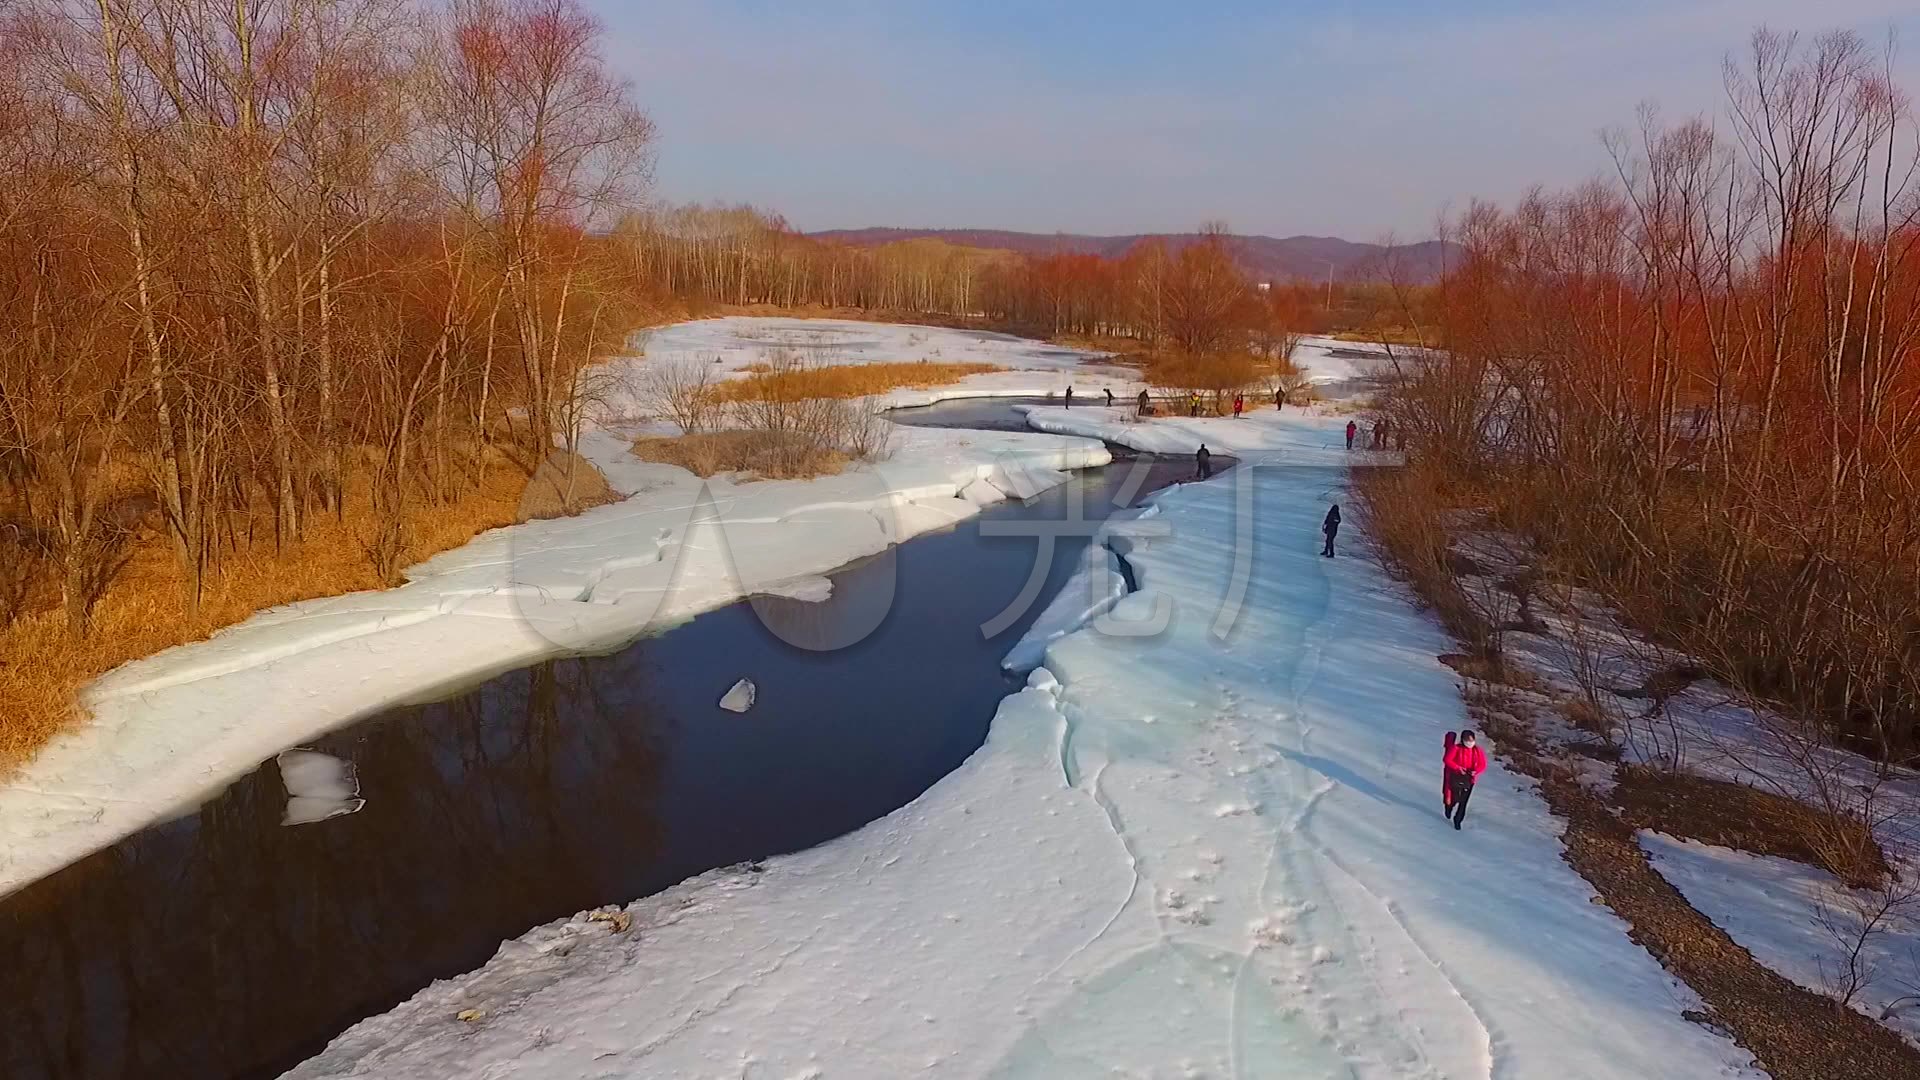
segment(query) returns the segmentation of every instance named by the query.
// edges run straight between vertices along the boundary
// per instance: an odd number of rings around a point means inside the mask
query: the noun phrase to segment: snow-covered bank
[[[1080,372],[1125,376],[1125,369],[1099,363],[1103,354],[1061,345],[989,331],[850,320],[785,317],[734,316],[688,321],[639,334],[647,360],[696,357],[729,374],[767,359],[774,351],[793,351],[809,361],[822,364],[860,364],[882,362],[986,363],[1025,371]]]
[[[739,376],[747,366],[766,362],[776,352],[787,351],[821,365],[854,365],[881,362],[989,363],[1008,370],[975,374],[941,387],[896,390],[870,400],[878,408],[904,408],[969,397],[1060,397],[1072,386],[1077,404],[1105,403],[1104,390],[1113,390],[1117,406],[1127,406],[1142,387],[1139,371],[1098,352],[982,330],[831,319],[735,316],[683,322],[639,334],[645,357],[615,359],[616,375],[637,371],[643,363],[695,359],[727,377]],[[1293,360],[1309,383],[1324,388],[1351,387],[1384,369],[1388,361],[1376,346],[1308,336],[1297,345]],[[614,391],[611,407],[617,412],[638,410],[635,386]]]
[[[1744,852],[1655,833],[1641,833],[1640,842],[1658,871],[1693,906],[1767,967],[1806,989],[1838,999],[1853,988],[1852,1006],[1920,1046],[1920,904],[1900,885],[1892,895],[1848,889],[1827,872],[1790,860]]]
[[[1094,407],[1016,406],[1034,431],[1094,438],[1145,453],[1168,455],[1193,455],[1202,444],[1212,452],[1250,460],[1312,461],[1348,465],[1400,464],[1401,456],[1392,451],[1344,450],[1344,419],[1321,409],[1258,410],[1241,417],[1166,417],[1138,418],[1131,409]]]
[[[1098,442],[1037,435],[901,429],[891,461],[819,480],[731,484],[633,460],[622,437],[598,431],[582,447],[628,500],[578,516],[499,529],[410,570],[406,587],[293,604],[262,613],[211,638],[124,666],[89,687],[90,721],[57,739],[0,787],[0,895],[199,801],[282,750],[392,704],[424,699],[554,655],[611,649],[640,634],[795,579],[817,575],[978,512],[982,503],[1031,493],[1069,469],[1105,464],[1111,456]]]
[[[1074,389],[1076,401],[1104,401],[1103,388],[1112,389],[1117,399],[1124,400],[1139,389],[1138,383],[1122,375],[1089,377],[1083,373],[1016,370],[980,373],[943,386],[924,388],[902,388],[868,399],[876,408],[889,409],[914,408],[951,400],[983,398],[1039,398],[1062,399],[1067,389]]]
[[[362,1021],[294,1077],[591,1076],[1038,1076],[1566,1077],[1743,1076],[1744,1052],[1679,1016],[1697,1001],[1639,948],[1559,856],[1559,828],[1542,803],[1496,768],[1485,780],[1464,834],[1442,825],[1437,800],[1439,738],[1465,718],[1451,675],[1434,658],[1448,643],[1369,559],[1316,557],[1319,516],[1345,489],[1339,470],[1269,463],[1162,493],[1158,512],[1122,526],[1140,587],[1093,627],[1054,640],[1026,688],[1003,702],[984,748],[911,805],[838,841],[749,868],[710,874],[633,905],[633,932],[621,936],[578,918],[512,941],[480,972],[437,984],[388,1014]],[[1345,455],[1306,452],[1324,432],[1298,431],[1289,464],[1325,467]]]
[[[1026,673],[1043,664],[1048,646],[1110,611],[1128,591],[1117,556],[1104,546],[1099,535],[1087,547],[1082,563],[1003,660],[1003,668],[1009,672]]]

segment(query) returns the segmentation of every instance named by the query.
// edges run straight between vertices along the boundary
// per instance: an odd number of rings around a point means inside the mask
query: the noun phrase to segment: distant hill
[[[1240,264],[1252,275],[1263,280],[1325,280],[1331,268],[1334,279],[1353,282],[1384,279],[1388,249],[1378,244],[1357,243],[1331,237],[1299,236],[1280,238],[1257,236],[1231,236]],[[879,227],[820,231],[808,235],[858,246],[871,246],[922,238],[933,238],[961,246],[1009,250],[1026,254],[1087,253],[1116,258],[1141,240],[1162,239],[1175,248],[1198,240],[1200,233],[1184,233],[1105,236],[984,229],[922,229]],[[1459,247],[1439,241],[1426,241],[1392,248],[1392,258],[1408,282],[1423,283],[1437,279],[1444,266],[1458,260]]]

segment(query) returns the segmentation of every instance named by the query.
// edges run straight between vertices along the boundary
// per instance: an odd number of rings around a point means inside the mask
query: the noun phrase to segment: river
[[[1133,459],[1077,474],[1068,484],[836,571],[825,602],[755,596],[604,656],[557,660],[503,676],[446,701],[386,711],[310,744],[356,769],[364,808],[311,825],[283,826],[288,794],[271,760],[187,816],[152,826],[0,902],[0,990],[10,1007],[0,1030],[0,1074],[13,1079],[276,1076],[360,1018],[388,1009],[430,983],[481,966],[506,939],[585,908],[642,897],[703,871],[817,845],[907,804],[980,746],[999,700],[1018,686],[997,664],[1078,562],[1085,536],[1058,542],[1042,598],[991,641],[980,630],[1018,595],[1040,548],[1035,538],[1004,534],[1004,523],[1101,517],[1191,473],[1188,463]],[[895,415],[901,423],[993,427],[1019,423],[1008,403],[952,402]],[[719,697],[741,677],[757,684],[757,705],[742,715],[719,709]]]

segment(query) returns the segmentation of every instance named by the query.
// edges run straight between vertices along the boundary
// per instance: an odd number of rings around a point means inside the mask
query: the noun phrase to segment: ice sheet
[[[1083,562],[1002,661],[1003,670],[1019,673],[1029,672],[1043,664],[1047,647],[1054,641],[1088,624],[1111,609],[1127,591],[1126,581],[1120,570],[1118,558],[1096,539],[1086,549]]]
[[[1558,826],[1536,794],[1497,767],[1486,777],[1464,834],[1443,825],[1435,793],[1440,735],[1466,719],[1450,673],[1435,660],[1448,642],[1369,559],[1319,559],[1316,530],[1330,487],[1325,471],[1260,467],[1160,495],[1130,555],[1142,587],[1094,626],[1057,639],[1025,688],[1002,703],[983,748],[914,803],[858,832],[809,851],[703,877],[631,906],[639,933],[618,941],[575,918],[538,930],[471,975],[437,984],[392,1012],[360,1023],[292,1075],[308,1080],[352,1075],[538,1077],[666,1076],[873,1077],[1251,1076],[1412,1078],[1576,1076],[1593,1080],[1748,1076],[1740,1049],[1680,1016],[1698,1001],[1642,951],[1560,857]],[[1162,633],[1127,637],[1162,607],[1172,609]],[[473,1026],[449,1021],[465,1007],[485,1011]],[[1258,507],[1257,528],[1240,529],[1245,506]],[[1254,572],[1244,591],[1233,586],[1238,566]]]

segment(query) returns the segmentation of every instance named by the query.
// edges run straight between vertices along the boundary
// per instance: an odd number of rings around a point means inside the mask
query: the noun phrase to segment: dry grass
[[[1354,479],[1366,530],[1386,557],[1386,564],[1399,573],[1456,638],[1468,644],[1473,654],[1502,668],[1494,626],[1458,583],[1453,572],[1451,541],[1446,514],[1459,503],[1440,472],[1419,462],[1400,468],[1355,470]]]
[[[1373,330],[1343,330],[1332,332],[1326,336],[1338,341],[1371,344],[1387,344],[1396,346],[1417,347],[1421,345],[1421,333],[1410,327],[1387,327]],[[1427,331],[1427,344],[1433,344],[1432,331]]]
[[[747,400],[771,393],[786,401],[808,398],[849,399],[885,393],[900,388],[927,388],[951,384],[972,375],[1001,370],[998,366],[984,363],[948,363],[925,361],[810,367],[778,372],[763,364],[746,367],[748,377],[718,384],[714,393],[724,403]]]
[[[184,611],[184,578],[164,537],[146,527],[134,541],[131,558],[95,608],[89,633],[79,640],[69,633],[63,611],[41,604],[0,630],[0,774],[10,771],[66,726],[82,717],[76,694],[87,682],[121,664],[205,637],[262,609],[289,602],[382,587],[363,546],[374,530],[369,496],[364,483],[349,486],[344,520],[318,514],[309,520],[306,537],[280,553],[273,550],[269,514],[256,542],[226,557],[220,576],[209,583],[196,613]],[[518,468],[501,460],[493,464],[478,485],[447,506],[415,515],[407,536],[407,564],[462,544],[481,531],[516,521],[528,477]]]
[[[516,519],[520,522],[570,516],[594,507],[618,501],[619,497],[596,466],[580,455],[562,450],[552,454],[540,464],[526,484]]]
[[[642,437],[633,443],[633,455],[643,460],[678,466],[703,477],[724,473],[741,473],[768,479],[799,479],[839,473],[852,459],[847,453],[824,446],[808,436],[747,429],[734,429],[674,437]]]
[[[1881,850],[1866,828],[1786,797],[1746,785],[1686,774],[1675,774],[1628,766],[1618,769],[1614,799],[1629,825],[1753,853],[1789,859],[1828,871],[1852,886],[1871,888],[1882,884],[1890,870]]]

